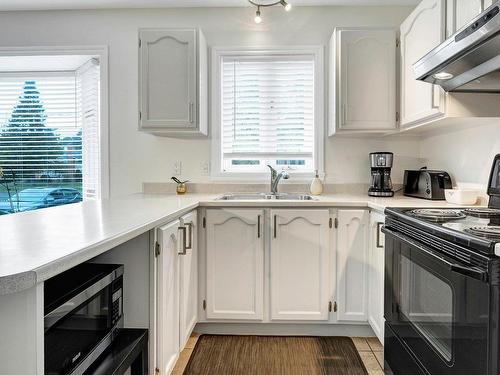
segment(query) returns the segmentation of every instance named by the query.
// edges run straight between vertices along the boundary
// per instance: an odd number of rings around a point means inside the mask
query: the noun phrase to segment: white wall
[[[473,127],[439,135],[428,136],[421,139],[420,144],[420,151],[421,157],[425,158],[429,168],[448,170],[454,183],[460,185],[480,185],[484,187],[487,185],[493,157],[500,152],[500,120],[495,124]]]
[[[173,160],[183,161],[183,177],[197,182],[209,182],[208,177],[201,174],[200,162],[209,160],[210,140],[182,140],[157,137],[137,131],[138,104],[138,65],[137,30],[141,27],[199,27],[204,31],[209,45],[326,45],[335,26],[398,26],[411,9],[406,7],[297,7],[289,14],[278,8],[263,10],[263,23],[257,26],[253,21],[253,8],[121,10],[83,11],[19,12],[0,13],[0,46],[12,46],[109,45],[110,95],[110,173],[111,195],[118,195],[140,191],[142,182],[168,181],[171,175]],[[327,140],[325,149],[327,181],[333,183],[368,182],[368,152],[386,150],[396,152],[395,182],[401,182],[401,170],[407,167],[417,167],[418,141],[385,140],[357,140],[336,138]]]

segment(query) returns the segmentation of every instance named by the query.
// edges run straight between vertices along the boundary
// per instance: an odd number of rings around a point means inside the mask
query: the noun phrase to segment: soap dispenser
[[[321,195],[323,191],[323,185],[320,178],[319,177],[318,170],[315,171],[315,176],[312,181],[310,187],[310,193],[313,195]]]

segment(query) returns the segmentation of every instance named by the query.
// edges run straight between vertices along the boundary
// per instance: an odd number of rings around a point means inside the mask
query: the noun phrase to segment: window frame
[[[218,181],[255,181],[260,182],[269,180],[269,172],[223,172],[222,167],[222,115],[221,111],[222,99],[222,90],[221,79],[223,58],[228,57],[291,56],[311,56],[314,63],[314,149],[313,153],[314,167],[313,171],[289,171],[291,175],[290,183],[307,181],[314,176],[314,169],[319,171],[320,176],[324,177],[324,150],[325,120],[324,107],[325,97],[324,84],[325,80],[324,71],[324,46],[312,45],[314,46],[302,46],[278,47],[274,46],[262,47],[212,47],[211,56],[211,166],[211,180]]]
[[[108,45],[90,45],[88,46],[38,46],[16,47],[0,47],[0,56],[35,56],[58,55],[93,55],[98,57],[100,62],[100,116],[99,120],[100,150],[100,199],[104,199],[109,198],[110,194],[109,137],[109,82],[108,59]]]

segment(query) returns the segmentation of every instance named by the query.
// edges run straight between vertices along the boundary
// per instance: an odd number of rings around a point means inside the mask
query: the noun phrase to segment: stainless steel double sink
[[[317,200],[313,196],[305,194],[295,193],[280,193],[276,194],[262,193],[227,193],[215,199],[218,200],[223,200],[227,201],[240,200],[292,200],[296,201],[298,200],[302,201],[306,201]]]

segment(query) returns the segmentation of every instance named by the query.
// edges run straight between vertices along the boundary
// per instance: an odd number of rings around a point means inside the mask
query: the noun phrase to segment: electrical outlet
[[[180,161],[174,161],[173,166],[173,170],[172,172],[173,176],[181,176],[182,174],[182,162]]]
[[[210,172],[210,162],[206,161],[204,161],[200,163],[200,167],[201,175],[204,176],[209,176]]]

